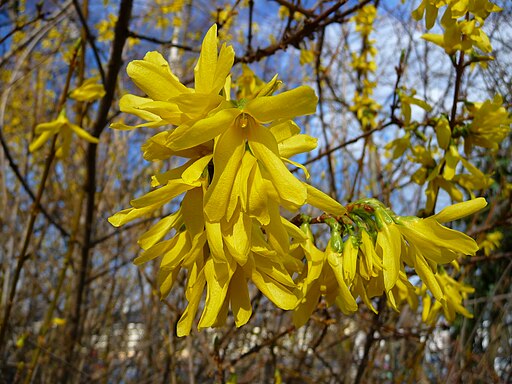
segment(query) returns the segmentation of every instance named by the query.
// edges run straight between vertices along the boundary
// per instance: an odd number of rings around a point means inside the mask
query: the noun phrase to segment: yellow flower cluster
[[[449,276],[442,267],[435,276],[436,282],[443,290],[445,294],[445,300],[440,300],[428,294],[426,284],[420,288],[420,294],[423,298],[422,321],[430,325],[435,325],[442,309],[444,316],[448,322],[453,322],[457,312],[468,318],[473,318],[473,316],[463,305],[463,301],[467,299],[468,295],[474,292],[474,288],[460,282]]]
[[[407,301],[413,308],[418,307],[414,288],[407,278],[406,267],[413,268],[426,286],[422,293],[427,298],[426,288],[445,311],[461,313],[467,317],[468,313],[462,306],[462,299],[453,294],[456,284],[441,268],[438,272],[438,265],[446,264],[455,260],[459,254],[470,255],[476,253],[478,247],[474,240],[464,234],[446,227],[440,224],[467,216],[482,209],[486,204],[483,198],[473,200],[447,207],[436,215],[423,219],[415,217],[399,217],[375,199],[360,200],[347,206],[348,212],[341,221],[332,219],[326,221],[331,227],[331,239],[325,251],[320,251],[313,243],[308,223],[303,224],[302,228],[308,235],[308,240],[296,251],[308,260],[304,275],[299,282],[303,293],[303,298],[294,312],[294,323],[298,326],[303,325],[309,318],[316,307],[320,296],[324,296],[328,306],[336,303],[344,313],[354,313],[358,307],[356,299],[360,298],[369,308],[376,312],[371,299],[385,294],[391,307],[398,311],[402,302]]]
[[[436,280],[438,263],[451,262],[459,253],[472,254],[479,248],[471,238],[440,224],[472,213],[486,205],[481,198],[449,208],[428,219],[398,217],[375,200],[365,200],[350,205],[348,210],[327,195],[293,176],[286,166],[287,162],[306,171],[302,165],[290,160],[292,156],[312,150],[317,145],[314,138],[300,133],[300,128],[292,121],[295,117],[315,113],[317,100],[314,91],[306,86],[275,94],[280,85],[276,75],[269,83],[260,82],[247,67],[243,67],[236,100],[231,99],[231,70],[234,60],[234,50],[225,44],[218,48],[215,24],[204,37],[199,60],[194,70],[195,80],[194,88],[188,88],[173,74],[164,58],[156,52],[149,52],[143,59],[131,62],[127,68],[128,75],[147,96],[124,95],[120,101],[121,110],[135,115],[146,122],[132,127],[118,121],[111,127],[124,130],[140,127],[176,127],[158,133],[141,146],[146,160],[160,161],[175,157],[184,158],[182,165],[153,176],[151,186],[159,188],[131,201],[131,207],[115,214],[109,220],[115,227],[161,210],[163,206],[184,193],[179,209],[159,221],[140,237],[138,242],[144,252],[134,260],[137,265],[161,257],[157,281],[162,299],[170,292],[181,271],[186,272],[185,294],[189,304],[177,324],[177,332],[180,336],[189,334],[198,311],[202,308],[198,329],[225,324],[229,309],[237,326],[245,325],[252,313],[249,286],[250,282],[279,308],[294,311],[294,322],[303,325],[315,309],[321,295],[325,296],[328,303],[335,303],[346,313],[355,312],[358,296],[373,310],[371,298],[386,293],[393,308],[416,295],[405,273],[405,265],[414,268],[438,301],[445,302],[445,292]],[[326,212],[321,221],[331,226],[331,239],[325,252],[315,247],[309,226],[310,219],[301,216],[301,227],[281,216],[281,208],[294,213],[306,203]]]
[[[441,19],[441,25],[444,31],[444,34],[424,34],[423,38],[436,44],[445,49],[446,53],[453,54],[457,51],[470,52],[477,48],[484,53],[490,53],[492,49],[488,36],[482,29],[485,19],[492,13],[502,11],[500,8],[488,0],[423,0],[412,15],[416,20],[420,20],[425,16],[427,29],[431,29],[434,25],[440,8],[446,6],[444,13]]]
[[[482,103],[467,103],[466,107],[468,111],[470,123],[467,127],[462,129],[462,135],[464,139],[465,152],[469,154],[474,146],[478,146],[496,151],[501,143],[509,134],[511,130],[512,118],[503,104],[503,99],[498,93],[493,100],[487,100]]]
[[[247,284],[249,280],[277,306],[284,309],[294,309],[300,294],[291,278],[290,265],[301,264],[289,255],[291,239],[299,240],[305,237],[299,229],[280,215],[280,207],[293,211],[308,203],[332,214],[341,215],[346,211],[340,204],[292,175],[285,165],[293,155],[314,149],[316,140],[302,133],[292,119],[299,115],[313,114],[316,108],[317,98],[312,88],[303,86],[273,96],[279,85],[277,76],[266,84],[251,80],[246,70],[237,102],[230,99],[230,71],[234,61],[234,50],[224,44],[218,53],[216,25],[205,36],[195,72],[195,89],[188,88],[180,83],[160,54],[150,51],[143,60],[131,62],[126,70],[136,84],[148,97],[125,95],[120,102],[122,111],[133,113],[148,121],[138,126],[176,125],[175,130],[159,132],[142,147],[147,160],[163,160],[175,155],[189,160],[181,166],[153,177],[153,185],[159,188],[131,202],[132,208],[121,211],[109,219],[115,227],[157,210],[180,194],[185,193],[180,209],[157,223],[139,239],[139,243],[145,251],[135,261],[137,265],[163,255],[158,279],[162,297],[168,294],[180,270],[188,270],[186,296],[189,304],[178,325],[178,335],[185,335],[189,333],[205,288],[207,293],[204,308],[197,327],[202,328],[223,324],[230,307],[237,326],[244,325],[252,314]],[[137,128],[118,123],[112,126],[121,129]],[[176,231],[171,239],[163,239],[172,230]]]
[[[371,81],[370,76],[375,73],[377,68],[375,58],[377,51],[374,45],[375,40],[368,38],[373,31],[373,25],[377,15],[377,11],[374,5],[369,4],[359,9],[357,13],[351,20],[355,22],[355,30],[360,33],[361,41],[361,49],[359,53],[353,53],[351,65],[356,72],[360,83],[355,92],[353,99],[353,104],[349,109],[356,114],[363,130],[367,130],[377,127],[376,116],[381,107],[372,97],[373,91],[377,85],[376,81]]]
[[[36,137],[29,147],[30,152],[34,152],[43,146],[49,140],[58,135],[56,146],[56,157],[60,158],[64,158],[69,156],[73,133],[79,137],[91,143],[99,143],[98,138],[92,136],[85,130],[79,126],[70,122],[66,115],[65,108],[54,121],[38,124],[35,128]],[[69,95],[73,99],[84,102],[92,102],[99,99],[104,96],[105,92],[103,85],[97,83],[98,78],[91,78],[84,81],[82,85],[72,91]]]

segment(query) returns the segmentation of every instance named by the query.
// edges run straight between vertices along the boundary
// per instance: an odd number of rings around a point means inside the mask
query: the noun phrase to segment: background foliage
[[[498,92],[507,111],[511,107],[512,7],[508,1],[495,1],[503,10],[488,17],[484,27],[492,45],[493,61],[468,66],[460,76],[444,49],[421,38],[426,26],[410,17],[420,2],[384,0],[348,1],[249,1],[214,2],[197,0],[113,1],[1,1],[0,16],[0,239],[0,311],[2,318],[0,382],[202,382],[275,383],[406,382],[510,382],[512,373],[511,242],[512,167],[509,132],[497,150],[472,147],[466,157],[482,173],[479,184],[457,189],[465,201],[473,194],[487,197],[489,208],[458,227],[476,239],[482,247],[477,256],[460,260],[456,278],[475,287],[475,293],[465,302],[474,319],[459,317],[450,324],[442,316],[429,324],[421,323],[421,312],[406,308],[397,314],[380,301],[378,316],[363,306],[351,317],[320,304],[308,325],[295,330],[289,313],[277,309],[260,293],[253,297],[254,314],[248,324],[238,329],[232,324],[179,338],[175,334],[176,323],[185,307],[183,281],[179,281],[168,298],[160,302],[156,282],[156,262],[137,269],[131,262],[140,252],[135,240],[155,219],[146,219],[116,230],[106,219],[129,204],[131,199],[148,191],[148,178],[159,170],[142,158],[140,146],[151,134],[150,128],[121,133],[107,128],[111,122],[140,123],[133,116],[120,113],[118,100],[124,93],[140,93],[125,73],[126,64],[152,50],[160,51],[183,82],[190,85],[201,38],[212,23],[217,22],[220,40],[232,43],[237,53],[235,71],[239,76],[244,62],[261,78],[268,81],[278,72],[287,90],[306,83],[314,87],[319,98],[317,113],[301,122],[306,132],[320,139],[317,151],[299,160],[308,166],[313,184],[344,204],[366,196],[378,198],[401,215],[420,215],[435,212],[457,198],[457,193],[441,191],[430,208],[420,174],[432,168],[418,151],[438,140],[431,120],[453,111],[454,88],[458,90],[455,112],[461,121],[476,112],[470,103],[493,99]],[[69,155],[51,162],[50,140],[37,153],[28,151],[38,124],[55,120],[63,107],[70,120],[101,140],[97,146],[74,136]],[[67,98],[68,93],[95,76],[107,91],[95,101]],[[429,33],[441,33],[438,23]]]

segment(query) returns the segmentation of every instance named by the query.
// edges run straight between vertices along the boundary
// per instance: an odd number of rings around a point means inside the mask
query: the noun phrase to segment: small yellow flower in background
[[[351,56],[351,66],[357,73],[360,84],[355,92],[352,100],[353,104],[350,106],[350,110],[355,113],[360,123],[363,130],[374,129],[377,125],[376,117],[381,107],[372,97],[374,90],[377,85],[377,81],[371,81],[370,76],[376,72],[377,66],[375,59],[377,52],[375,45],[375,41],[369,38],[370,34],[374,31],[374,24],[377,14],[377,10],[374,5],[370,4],[359,9],[354,17],[350,18],[355,24],[355,29],[359,34],[361,38],[361,48],[359,52],[353,52]]]
[[[503,100],[501,95],[496,95],[493,100],[487,100],[482,103],[467,103],[466,107],[473,118],[467,129],[467,132],[463,132],[464,139],[465,153],[470,153],[473,146],[477,146],[497,150],[499,145],[509,134],[511,130],[512,119],[507,110],[503,105]]]
[[[57,317],[54,317],[52,320],[52,324],[54,324],[56,326],[61,326],[66,324],[66,319]]]
[[[441,25],[444,29],[443,34],[435,34],[427,33],[421,37],[445,49],[446,53],[453,54],[458,51],[471,52],[476,48],[485,53],[491,52],[492,48],[488,37],[482,29],[483,24],[486,18],[492,13],[501,11],[501,9],[491,2],[487,0],[472,1],[464,0],[447,1],[445,0],[422,0],[417,9],[413,11],[412,15],[416,20],[420,20],[425,16],[427,29],[431,29],[434,25],[440,8],[446,7],[441,20]]]
[[[85,80],[79,88],[77,88],[70,93],[70,97],[78,101],[91,102],[101,98],[105,95],[105,91],[103,85],[98,82],[99,78],[96,77]]]
[[[445,270],[441,268],[436,275],[436,281],[445,293],[444,299],[440,300],[429,295],[425,285],[421,287],[420,294],[423,298],[422,320],[427,324],[431,325],[435,325],[439,316],[443,313],[448,322],[454,322],[457,312],[468,318],[473,318],[473,315],[463,306],[463,302],[467,299],[468,295],[474,293],[474,288],[457,281],[447,274]]]
[[[37,150],[46,142],[58,134],[57,147],[56,156],[60,158],[69,156],[71,142],[73,133],[85,140],[91,143],[98,143],[99,140],[80,127],[70,122],[67,118],[64,109],[59,115],[57,119],[51,122],[38,124],[35,129],[35,133],[39,135],[30,145],[29,149],[31,153]]]
[[[117,21],[117,16],[113,14],[109,14],[107,19],[103,19],[96,24],[95,27],[98,33],[98,41],[103,42],[111,41],[114,37],[114,28]]]
[[[484,251],[484,256],[490,256],[495,250],[500,248],[503,237],[503,233],[499,231],[493,231],[495,232],[488,233],[478,238],[477,240],[479,247],[479,249]]]

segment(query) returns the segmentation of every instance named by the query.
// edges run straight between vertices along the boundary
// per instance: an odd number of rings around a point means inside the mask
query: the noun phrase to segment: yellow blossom
[[[98,78],[94,77],[86,80],[83,83],[79,88],[77,88],[70,93],[70,97],[76,100],[81,101],[91,102],[101,98],[105,95],[105,91],[103,85],[98,83]]]
[[[29,150],[33,152],[40,148],[43,144],[54,136],[58,134],[58,139],[56,147],[57,148],[56,155],[58,157],[68,157],[73,133],[85,140],[91,143],[97,143],[99,142],[98,138],[94,137],[80,127],[70,122],[67,118],[64,109],[59,115],[57,119],[51,122],[38,124],[35,129],[35,133],[39,135],[29,146]]]

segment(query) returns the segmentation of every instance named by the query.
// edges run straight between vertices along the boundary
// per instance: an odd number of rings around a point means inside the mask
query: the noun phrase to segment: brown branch
[[[132,31],[128,31],[128,37],[134,38],[150,42],[157,44],[165,45],[170,47],[182,49],[182,50],[190,52],[199,52],[199,50],[183,45],[175,43],[174,44],[174,39],[166,40],[164,40],[149,36],[140,34]]]
[[[249,63],[257,61],[274,54],[280,50],[284,50],[291,45],[296,46],[305,38],[320,30],[329,24],[334,22],[337,20],[333,19],[329,22],[325,22],[330,15],[335,12],[349,0],[341,0],[336,3],[311,21],[306,21],[302,27],[293,34],[288,34],[279,42],[261,49],[257,49],[256,52],[246,54],[244,57],[235,57],[235,63]],[[361,7],[359,5],[353,8],[352,12]]]
[[[6,306],[0,326],[0,356],[2,355],[3,349],[7,344],[4,340],[16,294],[17,286],[24,265],[31,255],[27,252],[33,232],[36,219],[38,215],[38,211],[36,207],[39,207],[56,153],[56,144],[58,135],[54,135],[51,146],[45,165],[41,179],[32,209],[29,221],[22,246],[22,249],[19,255]],[[66,100],[72,75],[74,70],[79,46],[77,46],[72,57],[66,78],[64,87],[61,94],[57,107],[58,113],[63,108]]]
[[[253,22],[254,2],[254,0],[249,0],[249,21],[248,26],[247,47],[247,54],[251,54],[253,50],[252,46],[253,30],[252,26]]]
[[[322,53],[325,34],[325,28],[321,30],[321,31],[319,40],[315,65],[315,71],[319,104],[318,105],[323,137],[325,142],[325,151],[327,158],[331,193],[331,197],[336,198],[338,197],[338,193],[336,184],[335,171],[330,151],[329,138],[327,134],[327,125],[325,121],[323,97],[321,73],[321,59]]]
[[[87,151],[87,176],[85,186],[87,197],[84,231],[83,245],[81,255],[81,262],[79,268],[79,275],[76,292],[75,305],[72,317],[72,323],[70,333],[70,349],[67,355],[70,360],[73,359],[73,355],[74,345],[80,343],[81,308],[84,295],[89,258],[90,252],[92,248],[92,241],[93,225],[95,209],[96,185],[97,144],[89,143]],[[122,0],[119,9],[119,16],[114,29],[114,38],[112,46],[112,52],[107,66],[108,72],[105,81],[105,94],[100,103],[97,116],[92,131],[93,136],[99,137],[105,128],[108,120],[108,113],[113,102],[117,79],[122,63],[122,56],[123,48],[128,37],[128,28],[133,4],[133,0]]]
[[[76,12],[80,20],[82,27],[85,32],[86,38],[93,52],[94,57],[103,83],[106,87],[106,82],[105,73],[101,61],[99,54],[98,48],[96,46],[95,42],[95,38],[89,29],[88,24],[78,0],[73,0],[73,4]]]
[[[267,339],[262,341],[261,343],[254,346],[248,351],[242,354],[237,358],[231,359],[230,364],[233,366],[237,364],[240,361],[254,354],[259,352],[263,348],[275,344],[277,340],[295,331],[295,326],[291,325],[283,331],[273,337]]]
[[[23,188],[29,196],[35,206],[35,209],[39,210],[53,226],[55,226],[62,236],[66,238],[70,236],[69,232],[54,218],[50,214],[40,201],[37,201],[36,196],[21,173],[17,164],[14,160],[10,152],[5,139],[2,133],[3,127],[0,126],[0,144],[8,161],[9,166],[21,184]]]
[[[32,19],[20,25],[16,24],[15,27],[4,36],[0,39],[0,45],[6,40],[10,37],[17,32],[22,30],[26,27],[30,25],[35,23],[40,20],[46,20],[46,16],[47,16],[51,13],[47,12],[42,13],[40,8],[38,8],[37,11],[37,15]]]
[[[372,324],[367,334],[366,342],[365,343],[363,356],[359,364],[354,384],[359,384],[361,381],[365,372],[368,363],[370,351],[373,344],[376,340],[374,333],[380,328],[381,323],[380,319],[380,315],[384,309],[385,298],[381,297],[378,303],[378,310],[377,314],[374,314]]]
[[[396,124],[400,123],[397,121],[390,121],[390,122],[383,124],[356,137],[331,148],[327,151],[325,151],[314,157],[306,161],[303,165],[307,165],[317,161],[331,153],[335,152],[345,147],[353,144],[360,140],[365,138],[371,135],[376,132],[384,129],[390,126]]]
[[[287,8],[292,16],[294,12],[298,12],[308,17],[314,17],[315,15],[314,10],[301,7],[299,4],[294,4],[284,0],[273,0],[277,3]]]

